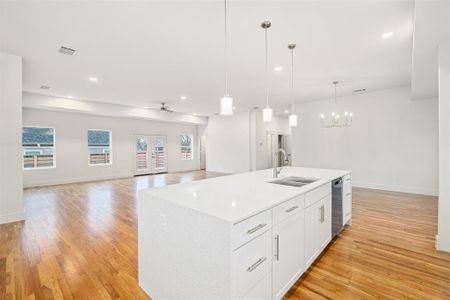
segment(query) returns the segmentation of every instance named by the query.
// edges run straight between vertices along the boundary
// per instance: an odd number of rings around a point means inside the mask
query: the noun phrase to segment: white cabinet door
[[[281,299],[284,295],[302,274],[304,270],[304,240],[305,224],[304,211],[299,211],[299,212],[287,218],[273,228],[273,242],[274,246],[273,269],[273,295],[274,299]]]
[[[345,182],[344,181],[343,192],[343,224],[345,224],[351,219],[352,207],[352,188],[351,183]]]
[[[319,247],[319,223],[321,219],[321,212],[320,208],[323,202],[319,201],[305,209],[305,269],[307,269],[315,259],[318,255],[320,250]]]
[[[320,201],[321,203],[320,209],[321,211],[321,218],[319,226],[320,228],[320,244],[319,242],[320,251],[324,249],[328,244],[331,240],[332,230],[332,211],[331,195],[328,195]]]

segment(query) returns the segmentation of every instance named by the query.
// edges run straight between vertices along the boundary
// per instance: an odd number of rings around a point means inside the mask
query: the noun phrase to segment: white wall
[[[248,113],[239,113],[235,114],[231,117],[217,116],[210,117],[205,132],[207,136],[206,165],[208,171],[228,173],[237,173],[266,168],[266,133],[271,132],[286,135],[290,135],[290,129],[287,118],[288,117],[274,116],[271,123],[264,123],[262,120],[262,114],[259,110]]]
[[[134,143],[133,134],[158,134],[167,136],[168,158],[168,172],[195,170],[199,168],[197,144],[194,144],[194,160],[184,161],[180,159],[180,133],[193,133],[195,142],[197,138],[197,126],[172,123],[97,116],[75,113],[59,112],[24,108],[23,114],[23,125],[30,125],[55,127],[56,137],[56,168],[52,169],[30,170],[24,170],[24,186],[35,186],[113,178],[125,177],[134,175]],[[109,166],[88,166],[87,129],[106,129],[112,131],[113,158],[113,164]]]
[[[22,180],[21,135],[22,111],[22,59],[16,56],[5,54],[0,52],[0,224],[23,220],[25,216],[23,203]]]
[[[439,250],[450,251],[450,41],[445,44],[442,44],[439,49],[439,202],[438,225],[438,237],[436,245]]]
[[[259,170],[267,168],[267,163],[271,160],[267,156],[267,133],[274,133],[280,135],[291,135],[291,129],[287,117],[283,117],[276,115],[273,116],[272,122],[268,123],[263,122],[262,115],[263,114],[259,111],[253,112],[255,119],[256,124],[255,129],[256,148],[255,157],[255,162],[256,164],[254,170]]]
[[[222,116],[216,116],[208,118],[208,124],[205,131],[207,137],[206,154],[206,167],[208,171],[226,173],[236,173],[250,171],[250,113],[236,113],[232,117]]]
[[[410,86],[390,89],[343,97],[338,99],[338,105],[355,113],[352,127],[328,129],[320,127],[319,114],[323,112],[329,112],[332,108],[332,99],[295,105],[293,109],[299,116],[299,126],[292,130],[293,165],[328,168],[345,169],[353,171],[353,184],[357,186],[397,191],[437,195],[438,185],[438,106],[437,99],[430,99],[414,101],[410,100]]]

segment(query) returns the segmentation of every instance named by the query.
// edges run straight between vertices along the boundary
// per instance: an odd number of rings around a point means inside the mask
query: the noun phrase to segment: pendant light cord
[[[269,83],[268,66],[268,43],[267,32],[267,28],[265,28],[265,64],[266,82],[266,107],[269,107]]]
[[[335,97],[335,107],[337,107],[337,82],[334,82],[335,95],[334,99]]]
[[[227,61],[228,63],[227,57],[228,59],[227,52],[228,44],[227,39],[227,2],[228,1],[224,0],[224,33],[225,39],[224,48],[224,57],[225,77],[225,96],[228,96],[228,66]]]

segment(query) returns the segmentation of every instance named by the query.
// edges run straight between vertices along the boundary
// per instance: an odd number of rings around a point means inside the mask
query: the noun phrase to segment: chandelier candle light
[[[267,31],[270,27],[272,22],[268,21],[264,21],[261,25],[265,32],[265,62],[266,82],[266,108],[263,109],[263,122],[271,122],[273,113],[272,108],[269,107],[269,90],[268,92],[269,84],[268,63],[268,46]]]
[[[291,52],[291,92],[290,97],[291,105],[293,102],[294,95],[293,97],[294,89],[294,50],[296,46],[296,44],[290,44],[289,43],[288,48]],[[289,125],[292,127],[297,127],[298,121],[298,116],[293,113],[292,110],[292,105],[291,106],[291,113],[288,118],[289,122]]]
[[[334,105],[335,107],[333,111],[328,116],[324,113],[320,114],[320,118],[322,127],[326,128],[347,127],[351,126],[352,124],[353,113],[348,111],[344,111],[342,114],[338,112],[337,101],[337,87],[338,81],[334,81],[333,83],[334,87]]]
[[[225,78],[225,94],[220,100],[220,114],[225,116],[229,116],[233,115],[233,98],[228,95],[228,74],[227,47],[227,2],[228,1],[224,0],[224,56]]]

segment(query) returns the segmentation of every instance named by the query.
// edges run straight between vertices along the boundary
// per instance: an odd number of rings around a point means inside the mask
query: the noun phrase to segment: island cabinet
[[[347,224],[351,219],[352,207],[352,181],[351,174],[348,174],[343,177],[343,224]]]
[[[304,194],[285,203],[274,209],[273,246],[273,268],[272,272],[273,282],[273,299],[281,299],[284,295],[297,280],[304,271],[305,224],[304,211]],[[282,215],[292,214],[287,217],[282,219],[276,218],[277,212]]]
[[[139,283],[152,299],[256,299],[260,300],[281,299],[325,248],[331,239],[331,179],[306,189],[287,189],[273,185],[261,185],[261,189],[267,188],[266,194],[273,192],[272,197],[284,196],[288,199],[270,204],[249,215],[238,219],[221,215],[215,206],[204,204],[205,208],[199,209],[199,197],[204,197],[212,204],[217,203],[214,193],[199,194],[200,188],[190,189],[177,197],[191,197],[177,203],[163,198],[168,196],[163,192],[167,190],[174,194],[169,188],[151,193],[141,192],[138,203],[138,225]],[[231,209],[249,204],[245,202],[230,202]],[[186,206],[188,200],[191,207]]]
[[[331,240],[331,185],[325,185],[305,194],[306,201],[305,216],[305,267],[307,269]]]

